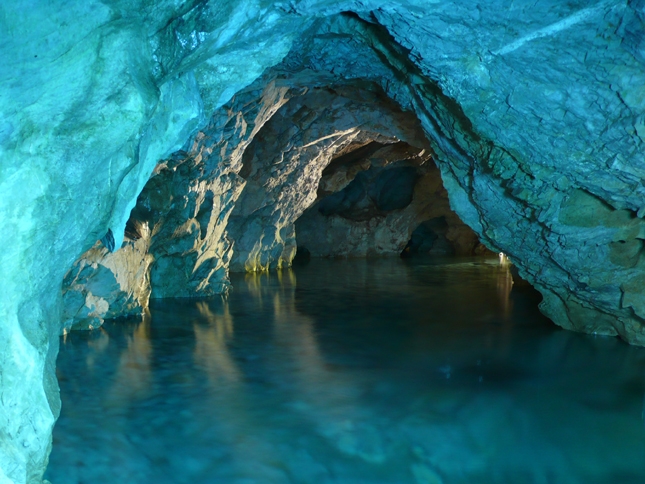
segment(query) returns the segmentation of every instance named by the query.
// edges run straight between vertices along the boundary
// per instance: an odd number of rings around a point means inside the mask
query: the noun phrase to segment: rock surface
[[[366,206],[358,217],[345,217],[332,226],[327,223],[335,218],[304,217],[299,238],[318,256],[401,253],[417,225],[435,217],[449,217],[449,252],[471,253],[478,238],[451,210],[438,169],[431,163],[428,143],[418,122],[384,97],[379,86],[368,83],[325,86],[334,79],[305,72],[292,73],[287,84],[279,79],[281,72],[272,70],[215,112],[207,126],[200,130],[190,147],[159,163],[140,195],[129,220],[128,243],[112,255],[100,244],[78,260],[63,282],[64,329],[89,329],[99,326],[105,318],[141,314],[151,293],[153,297],[207,296],[227,292],[229,271],[254,271],[290,265],[296,251],[295,222],[317,198],[336,192],[340,196],[368,174],[373,183],[369,196],[374,199],[373,207]],[[407,166],[388,167],[393,162]]]
[[[61,281],[75,260],[111,228],[119,248],[129,213],[158,160],[178,150],[202,123],[202,112],[223,104],[235,91],[254,80],[268,66],[279,61],[288,50],[293,36],[306,18],[288,14],[270,4],[232,2],[221,4],[127,1],[107,4],[97,1],[69,2],[3,3],[0,7],[0,148],[1,165],[0,188],[1,239],[4,247],[0,262],[5,281],[0,299],[0,395],[0,482],[40,482],[51,443],[51,429],[61,407],[54,369],[61,326]]]
[[[131,256],[140,256],[139,274],[148,272],[152,297],[206,296],[226,292],[228,285],[228,270],[260,270],[290,265],[296,250],[294,222],[315,199],[323,171],[337,152],[351,157],[354,149],[372,143],[382,147],[372,158],[385,165],[392,156],[417,158],[419,164],[429,157],[427,142],[416,120],[383,97],[380,88],[372,84],[325,86],[334,79],[305,72],[293,74],[286,84],[275,71],[270,71],[215,112],[207,126],[200,130],[190,147],[159,163],[138,199],[129,221],[132,226],[145,227],[150,233],[147,249]],[[101,309],[91,309],[95,300],[84,297],[85,305],[78,309],[83,282],[74,281],[74,270],[66,279],[63,291],[76,297],[65,297],[65,313],[80,314],[75,326],[87,328],[86,313],[91,310],[94,318],[89,324],[96,325],[101,317],[112,317],[119,313],[119,305],[138,289],[112,285],[113,293],[101,297]],[[409,153],[394,149],[405,139],[419,146]],[[336,176],[334,181],[323,179],[327,190],[336,190],[343,181]],[[73,280],[77,290],[65,288]],[[435,169],[435,182],[440,186],[440,178]],[[406,227],[403,239],[412,231]],[[448,202],[444,192],[443,204],[447,207]],[[79,260],[77,267],[88,266]],[[107,273],[95,276],[111,278]],[[124,316],[132,312],[124,307]]]
[[[390,1],[207,2],[184,4],[125,0],[120,2],[54,2],[29,5],[5,2],[0,8],[0,160],[1,267],[5,280],[0,298],[0,441],[0,482],[39,482],[46,462],[59,400],[54,368],[60,330],[60,283],[76,259],[111,229],[120,248],[130,211],[158,161],[181,149],[194,161],[200,152],[188,138],[209,123],[204,120],[270,67],[278,65],[286,91],[295,85],[290,77],[306,71],[319,78],[318,86],[359,81],[378,84],[388,98],[418,119],[427,136],[455,212],[490,248],[508,253],[522,275],[544,294],[543,311],[563,327],[599,334],[618,335],[632,343],[645,345],[645,262],[642,256],[644,197],[642,152],[645,139],[645,74],[644,33],[645,5],[639,0],[513,2],[435,1],[408,0]],[[215,291],[223,288],[221,269],[230,255],[223,229],[211,215],[206,231],[224,242],[207,242],[201,233],[200,208],[221,199],[223,218],[232,214],[228,199],[243,184],[233,167],[223,190],[208,182],[188,190],[196,197],[183,205],[190,221],[177,235],[186,245],[175,253],[159,247],[158,260],[191,262],[177,269],[199,266],[203,255],[208,260],[197,278],[186,272],[178,279],[199,292],[199,278],[211,280]],[[240,264],[277,265],[287,246],[267,234],[272,259],[256,256],[250,244],[240,243]],[[225,133],[246,132],[247,118],[238,111],[213,121]],[[241,170],[243,153],[228,156],[251,139],[226,141],[220,164],[233,157]],[[281,240],[289,243],[291,235],[286,225]],[[169,295],[161,283],[159,295]]]
[[[544,293],[543,310],[562,326],[603,334],[619,334],[630,342],[642,342],[639,253],[642,228],[635,199],[624,194],[634,189],[624,174],[611,180],[600,170],[608,164],[600,160],[599,168],[578,170],[582,159],[603,157],[610,135],[603,132],[605,148],[579,149],[571,160],[554,163],[545,158],[566,160],[570,152],[566,143],[557,142],[561,127],[571,123],[568,132],[585,139],[577,123],[581,114],[567,122],[565,114],[581,110],[592,88],[606,99],[592,110],[585,132],[593,134],[595,124],[613,121],[607,128],[618,151],[611,166],[617,168],[640,141],[637,126],[622,137],[616,126],[624,122],[607,111],[621,96],[616,83],[611,94],[595,78],[616,76],[625,83],[640,76],[639,38],[635,31],[643,14],[635,5],[625,10],[607,3],[565,14],[560,10],[560,19],[513,42],[481,54],[478,61],[465,59],[455,44],[445,51],[453,55],[438,60],[433,41],[444,47],[446,40],[428,37],[422,28],[399,34],[400,25],[420,26],[420,19],[452,26],[464,34],[460,46],[476,32],[477,20],[463,9],[450,10],[440,7],[431,12],[436,18],[412,9],[377,10],[361,16],[343,15],[315,23],[301,38],[275,73],[295,85],[294,74],[306,70],[319,76],[318,83],[336,84],[352,79],[379,83],[388,97],[416,113],[432,143],[455,210],[491,248],[509,253],[523,275]],[[254,270],[287,265],[294,251],[293,221],[310,202],[312,189],[294,184],[293,158],[304,162],[319,147],[328,154],[308,166],[312,171],[330,155],[330,148],[308,144],[306,157],[295,153],[279,156],[284,172],[263,173],[242,192],[242,201],[233,212],[229,237],[236,249],[219,251],[216,278],[224,286],[227,258],[231,256],[233,270]],[[560,59],[549,47],[533,50],[533,42],[576,27],[582,37],[624,14],[626,23],[616,39],[607,34],[606,42],[615,48],[622,35],[626,41],[614,54],[621,62],[620,70],[605,71],[601,63],[569,64],[559,71],[557,61],[551,64],[553,80],[539,77],[529,70],[522,72],[523,85],[509,87],[508,83],[527,62],[510,55],[524,50],[530,60],[539,55]],[[530,122],[518,116],[539,111],[532,96],[521,90],[524,84],[548,89],[542,101],[553,108],[548,122],[527,131],[510,128]],[[605,209],[617,212],[610,224],[591,225],[577,209],[593,203],[592,212]],[[165,281],[179,265],[190,274],[197,264],[197,258],[158,265]],[[573,92],[558,91],[571,67],[579,83]],[[274,203],[270,192],[289,185],[293,197]],[[449,80],[427,69],[430,58],[454,76]],[[481,43],[500,41],[496,22],[492,29],[481,34]],[[612,265],[599,276],[588,274],[600,259]],[[158,291],[158,295],[181,295],[182,280],[169,291]],[[638,98],[630,94],[628,82],[625,105],[638,107]],[[209,280],[199,273],[189,285],[192,294],[202,281]],[[288,150],[297,144],[297,133],[278,133],[284,138],[294,137]],[[312,14],[314,6],[304,3],[296,10]],[[500,74],[499,83],[492,83],[490,76],[493,71]],[[546,127],[557,135],[547,142]],[[490,106],[509,105],[504,113]],[[519,244],[513,226],[517,226],[522,237]],[[482,10],[479,16],[492,16],[492,11]],[[194,233],[190,225],[183,229],[187,235]],[[247,158],[255,156],[253,142]],[[564,115],[554,118],[558,108]],[[598,57],[596,49],[587,54]],[[176,252],[183,259],[186,251]],[[511,87],[513,98],[506,94]]]
[[[147,307],[150,295],[149,267],[153,259],[149,252],[150,232],[147,225],[138,226],[136,234],[127,234],[122,247],[112,254],[104,245],[98,242],[81,256],[66,275],[63,284],[63,294],[62,328],[63,334],[73,329],[94,329],[100,327],[105,319],[134,316],[141,316]]]

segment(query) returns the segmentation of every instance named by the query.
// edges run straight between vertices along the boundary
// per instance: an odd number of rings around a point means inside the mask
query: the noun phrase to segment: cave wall
[[[462,124],[454,124],[455,107],[445,100],[428,113],[431,121],[443,134],[432,139],[443,139],[441,168],[455,211],[487,241],[507,254],[518,264],[521,273],[545,295],[542,310],[562,327],[598,334],[618,334],[632,343],[643,344],[642,237],[641,201],[642,195],[642,116],[645,101],[636,86],[642,83],[644,74],[642,60],[624,39],[639,23],[634,14],[643,10],[642,2],[601,2],[591,7],[584,3],[573,13],[562,5],[540,5],[513,27],[525,33],[508,40],[506,27],[497,28],[492,4],[473,13],[457,30],[434,42],[409,33],[407,27],[423,20],[416,11],[400,12],[405,21],[388,19],[378,11],[375,16],[404,46],[412,49],[412,58],[423,58],[419,71],[433,79],[440,70],[442,94],[458,103]],[[455,16],[465,15],[465,5],[453,10],[439,8],[443,25],[454,25]],[[478,52],[464,56],[466,44],[481,46]],[[483,34],[474,26],[490,22],[494,26]],[[538,29],[532,14],[542,15]],[[439,53],[454,52],[441,59]],[[422,110],[433,104],[425,102]]]
[[[641,190],[620,173],[608,178],[605,160],[628,156],[641,142],[636,129],[639,117],[625,120],[621,94],[597,79],[616,75],[599,64],[565,63],[558,71],[560,45],[539,47],[539,42],[552,42],[574,27],[580,39],[602,31],[608,46],[618,49],[610,62],[619,62],[632,84],[642,73],[639,59],[633,56],[635,39],[622,43],[623,27],[608,35],[606,26],[624,16],[626,25],[638,21],[636,11],[607,4],[581,10],[496,51],[481,54],[476,77],[469,69],[449,79],[437,78],[424,58],[438,55],[431,38],[421,34],[414,45],[397,38],[397,25],[416,25],[420,19],[457,25],[465,11],[437,8],[432,17],[413,9],[392,12],[378,9],[360,16],[346,14],[317,21],[303,34],[283,62],[274,68],[276,75],[289,79],[305,71],[327,76],[327,84],[352,79],[377,83],[388,97],[404,109],[415,112],[429,138],[456,213],[477,232],[491,250],[508,252],[524,276],[546,296],[541,309],[560,325],[593,333],[617,334],[634,343],[642,340],[640,308],[642,224],[637,207],[626,208],[627,193]],[[280,266],[292,256],[293,232],[288,226],[293,220],[277,220],[284,211],[271,209],[277,231],[269,234],[258,221],[259,213],[249,218],[250,208],[262,203],[261,192],[251,186],[241,196],[258,200],[241,202],[236,210],[244,214],[244,230],[233,237],[239,249],[231,265],[237,270]],[[589,142],[572,150],[568,136],[582,137],[578,115],[570,121],[551,119],[557,111],[555,101],[524,91],[524,95],[515,94],[525,86],[537,86],[569,106],[575,96],[593,105],[589,117],[604,124],[597,140],[589,120],[585,124]],[[542,79],[522,63],[506,76],[493,86],[489,73],[510,68],[499,60],[524,49],[531,60],[536,55],[553,60],[551,78]],[[538,115],[530,129],[512,130],[511,126],[519,126],[542,106],[549,107],[549,130]],[[508,91],[518,96],[516,109],[522,114],[501,115],[499,105],[509,105]],[[495,27],[473,45],[499,41]],[[567,87],[564,76],[578,76],[574,91]],[[583,43],[564,38],[565,47],[576,50]],[[590,213],[608,211],[608,223],[601,217],[588,220]],[[475,19],[468,19],[460,28],[476,29]],[[590,93],[606,96],[606,102],[598,104]],[[456,66],[436,59],[450,73]],[[615,122],[609,108],[621,113],[619,122]],[[588,45],[588,56],[599,55],[593,45]],[[618,188],[610,198],[607,192],[612,183]],[[470,36],[459,36],[463,49]],[[235,225],[242,225],[241,218],[234,214]],[[501,121],[495,126],[490,125],[496,115]],[[481,10],[481,19],[493,12]],[[605,261],[608,265],[599,269],[598,261]],[[487,68],[488,78],[481,77]],[[568,142],[560,141],[565,133]]]
[[[519,272],[545,295],[542,310],[562,327],[598,334],[617,335],[637,345],[645,342],[639,303],[642,299],[642,241],[640,155],[643,140],[639,134],[643,100],[636,87],[644,77],[642,58],[634,54],[635,40],[624,33],[634,31],[643,15],[641,3],[614,4],[610,2],[572,11],[566,7],[545,4],[517,22],[525,32],[508,41],[507,22],[498,23],[495,3],[474,9],[467,5],[438,4],[426,10],[380,9],[363,16],[365,24],[348,15],[327,26],[325,41],[302,47],[302,58],[311,66],[331,68],[335,53],[342,52],[342,32],[354,31],[354,38],[372,47],[389,71],[382,82],[390,97],[417,114],[431,142],[453,208],[491,250],[506,252],[518,266]],[[342,61],[332,67],[337,73],[346,67],[350,75],[369,70],[364,66],[343,66]],[[491,30],[477,30],[483,21]],[[542,15],[537,29],[534,14]],[[397,42],[387,42],[391,34]]]
[[[418,117],[431,145],[453,208],[490,248],[508,253],[523,276],[544,293],[543,311],[563,327],[601,334],[618,334],[629,342],[644,344],[643,191],[645,47],[645,5],[642,0],[585,2],[507,2],[338,1],[178,3],[122,1],[30,3],[0,5],[0,160],[1,267],[5,280],[0,298],[0,410],[0,482],[39,482],[45,465],[59,402],[54,366],[61,326],[61,281],[76,259],[110,229],[119,248],[131,210],[158,161],[181,148],[191,156],[193,133],[207,124],[209,116],[276,63],[285,74],[307,70],[344,80],[361,79],[379,84],[389,98]],[[218,262],[211,261],[204,273],[219,285]],[[196,233],[193,225],[184,227],[184,235]],[[197,197],[189,211],[205,203]],[[205,247],[195,234],[193,246]],[[224,247],[215,259],[226,259]]]
[[[65,329],[96,327],[106,318],[143,312],[148,298],[202,296],[224,293],[228,290],[228,271],[262,270],[290,265],[296,250],[294,222],[314,202],[323,171],[334,155],[372,142],[384,147],[380,156],[395,154],[390,148],[404,139],[417,145],[416,153],[424,153],[421,162],[429,157],[428,144],[417,120],[384,97],[381,88],[372,83],[342,84],[331,87],[337,78],[304,71],[292,72],[286,82],[282,71],[273,68],[215,112],[207,125],[200,130],[189,147],[158,163],[137,201],[128,223],[132,229],[123,248],[111,255],[100,243],[81,256],[63,282]],[[113,282],[127,272],[139,275],[118,285]],[[97,263],[97,249],[106,260]],[[130,246],[144,249],[126,251]]]

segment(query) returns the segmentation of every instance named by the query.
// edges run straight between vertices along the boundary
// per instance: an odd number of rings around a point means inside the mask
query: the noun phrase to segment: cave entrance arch
[[[105,318],[136,314],[147,307],[149,298],[208,296],[227,292],[229,284],[228,272],[261,271],[291,266],[298,244],[311,255],[357,257],[425,253],[467,255],[488,253],[476,234],[452,209],[431,141],[418,115],[392,100],[379,82],[362,79],[343,79],[325,74],[300,71],[284,74],[285,65],[270,71],[214,113],[209,123],[185,149],[160,162],[140,195],[127,223],[124,246],[113,254],[99,243],[76,262],[64,283],[65,329],[99,327]],[[127,274],[120,270],[122,266],[139,268]]]
[[[434,253],[468,255],[488,252],[479,242],[477,236],[452,210],[428,141],[416,116],[391,101],[377,84],[362,81],[313,87],[303,95],[290,99],[258,132],[243,155],[240,176],[246,180],[238,201],[230,216],[227,233],[233,247],[230,269],[234,271],[255,271],[289,266],[296,255],[296,247],[314,257],[344,256],[353,257],[431,252],[431,233],[439,240]],[[425,246],[414,243],[419,237],[419,227],[424,227]]]

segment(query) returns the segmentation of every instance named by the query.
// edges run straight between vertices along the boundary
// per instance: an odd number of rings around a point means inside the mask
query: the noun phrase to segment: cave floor
[[[233,290],[226,300],[155,300],[144,322],[111,322],[92,332],[73,332],[62,339],[58,365],[63,410],[54,432],[54,446],[46,476],[54,484],[89,483],[317,483],[420,483],[645,483],[645,429],[643,420],[645,384],[645,349],[628,346],[617,339],[571,333],[555,327],[538,312],[535,292],[512,287],[509,271],[495,259],[384,259],[368,260],[314,260],[305,266],[270,274],[232,276]]]

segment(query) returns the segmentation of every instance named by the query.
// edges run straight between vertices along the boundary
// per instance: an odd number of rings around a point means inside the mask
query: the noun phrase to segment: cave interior
[[[245,371],[230,353],[238,327],[264,333],[242,314],[245,303],[260,315],[271,306],[275,341],[302,349],[301,377],[349,394],[363,383],[344,374],[334,381],[329,370],[343,351],[360,355],[363,347],[334,340],[312,307],[355,322],[373,318],[375,346],[402,337],[376,322],[397,308],[418,325],[423,318],[455,319],[445,347],[464,352],[456,336],[464,304],[476,312],[463,319],[489,325],[494,336],[468,326],[462,331],[516,356],[513,364],[461,355],[479,363],[450,364],[450,351],[417,335],[420,347],[437,358],[423,362],[442,382],[491,381],[487,396],[503,387],[507,398],[530,398],[515,388],[529,386],[533,369],[510,370],[519,354],[535,352],[533,365],[552,378],[556,358],[571,375],[585,362],[587,380],[599,379],[584,403],[614,416],[587,434],[601,442],[610,425],[620,428],[624,439],[601,467],[587,468],[602,453],[600,444],[583,456],[565,451],[567,462],[523,464],[521,453],[554,451],[520,446],[512,463],[481,458],[483,448],[461,442],[480,431],[424,422],[428,440],[406,433],[415,420],[394,424],[396,439],[374,423],[346,413],[347,402],[319,396],[320,387],[302,383],[302,397],[322,426],[316,432],[344,458],[359,462],[349,470],[312,456],[318,443],[307,443],[298,467],[279,472],[262,460],[228,478],[230,482],[377,482],[380,465],[386,482],[618,482],[641,482],[645,477],[642,408],[645,331],[644,185],[645,101],[645,0],[581,2],[420,1],[159,2],[105,1],[1,5],[0,131],[3,294],[0,333],[0,483],[43,483],[58,428],[64,442],[84,433],[66,420],[65,407],[92,407],[62,398],[69,385],[61,377],[77,365],[90,375],[91,352],[121,344],[120,367],[109,370],[128,381],[129,390],[97,391],[107,413],[121,399],[149,398],[150,354],[166,354],[151,342],[151,333],[195,348],[193,358],[227,399],[223,420],[252,433],[252,425],[226,405],[240,404],[240,390],[231,389]],[[54,446],[51,482],[82,482],[90,477],[108,482],[206,482],[216,478],[196,462],[194,473],[170,478],[134,467],[121,477],[59,470],[73,458]],[[511,319],[521,333],[536,331],[533,351],[510,345]],[[184,313],[194,341],[166,322],[171,308]],[[232,446],[237,462],[272,442]],[[581,393],[582,383],[543,383],[552,402],[565,385]],[[493,399],[480,402],[506,412],[520,411]],[[497,418],[465,405],[477,419],[493,422]],[[598,415],[589,413],[574,421],[582,427]],[[486,315],[488,299],[503,316]],[[371,340],[370,331],[355,329],[363,342]],[[327,293],[339,310],[321,305]],[[437,306],[442,302],[451,306],[454,318]],[[315,400],[340,408],[337,416]],[[463,276],[462,296],[451,296]],[[464,457],[463,467],[444,463]],[[454,437],[453,447],[437,443]],[[519,432],[505,437],[516,444]]]

